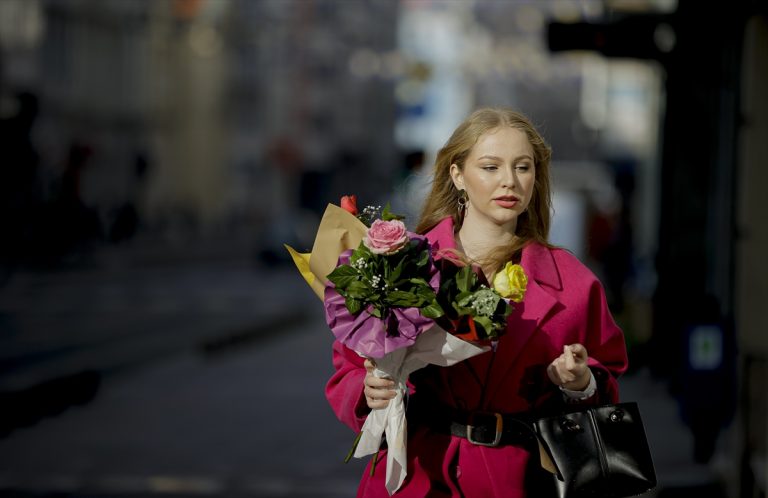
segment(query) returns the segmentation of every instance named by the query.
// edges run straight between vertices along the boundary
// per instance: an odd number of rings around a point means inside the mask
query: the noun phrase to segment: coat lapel
[[[440,259],[441,252],[447,250],[456,249],[456,244],[454,236],[453,225],[452,219],[450,217],[446,217],[426,233],[425,235],[432,246],[436,259]]]
[[[513,365],[531,337],[549,316],[557,311],[557,306],[560,302],[545,288],[549,287],[556,290],[562,290],[562,283],[552,255],[549,248],[533,243],[524,248],[521,261],[521,265],[528,276],[528,285],[523,302],[515,304],[515,309],[509,319],[507,333],[499,340],[497,354],[498,358],[493,364],[487,388],[486,399],[493,399],[507,372]]]

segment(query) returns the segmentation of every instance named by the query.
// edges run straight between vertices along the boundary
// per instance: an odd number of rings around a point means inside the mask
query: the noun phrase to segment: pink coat
[[[602,286],[592,272],[567,251],[531,244],[522,251],[521,264],[529,278],[526,296],[509,318],[508,332],[500,339],[494,361],[490,362],[491,353],[483,354],[451,367],[428,367],[413,374],[411,379],[415,393],[428,390],[445,405],[469,411],[478,410],[505,413],[525,412],[561,393],[546,376],[546,366],[561,353],[565,344],[582,343],[588,349],[590,366],[597,381],[598,391],[588,403],[618,402],[618,378],[628,367],[623,334],[614,321],[607,306]],[[474,445],[464,438],[433,432],[426,426],[409,427],[407,477],[395,497],[452,497],[513,498],[526,496],[526,465],[538,465],[538,454],[533,459],[527,450],[517,446],[486,447]],[[362,358],[336,341],[333,347],[334,374],[326,386],[326,396],[337,417],[355,431],[359,431],[369,410],[362,393],[365,371]],[[358,498],[389,497],[384,485],[386,451],[382,449],[372,477],[369,464],[360,483]],[[452,219],[446,218],[425,235],[436,249],[455,248]],[[484,407],[480,405],[481,386],[472,371],[484,376],[488,372]]]

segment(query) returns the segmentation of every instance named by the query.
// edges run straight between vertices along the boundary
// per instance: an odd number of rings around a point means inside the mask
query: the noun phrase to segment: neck
[[[472,260],[481,262],[487,257],[493,249],[499,246],[511,244],[515,238],[516,223],[500,226],[493,223],[487,220],[474,220],[469,212],[458,233],[458,242],[461,249],[467,257]]]

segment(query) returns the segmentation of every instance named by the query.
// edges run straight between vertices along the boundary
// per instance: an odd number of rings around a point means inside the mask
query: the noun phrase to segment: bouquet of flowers
[[[329,274],[324,300],[327,322],[337,339],[363,356],[379,358],[393,351],[413,344],[421,332],[432,326],[434,319],[444,314],[436,299],[436,291],[439,284],[439,275],[433,262],[428,242],[425,237],[408,232],[399,217],[390,213],[387,206],[379,219],[373,220],[358,247],[341,253],[338,266]]]
[[[436,261],[431,246],[425,237],[407,231],[401,220],[386,209],[368,207],[359,214],[354,196],[344,196],[340,208],[330,204],[320,223],[312,253],[301,254],[286,246],[302,274],[324,303],[326,320],[336,339],[362,356],[374,358],[377,366],[374,375],[394,379],[397,394],[384,409],[370,411],[353,449],[355,458],[377,454],[384,434],[388,444],[386,476],[386,487],[391,495],[399,488],[406,476],[406,426],[404,397],[407,392],[406,382],[410,373],[429,364],[449,366],[489,350],[488,346],[472,342],[498,338],[505,331],[507,317],[512,310],[502,279],[497,275],[499,289],[490,288],[472,267],[444,258]],[[521,291],[517,285],[517,296],[522,299],[524,281]]]

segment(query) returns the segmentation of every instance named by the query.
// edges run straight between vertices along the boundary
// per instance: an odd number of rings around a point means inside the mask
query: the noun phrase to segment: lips
[[[505,208],[510,209],[516,206],[519,202],[519,198],[512,196],[502,196],[493,199],[495,203],[501,207]]]

